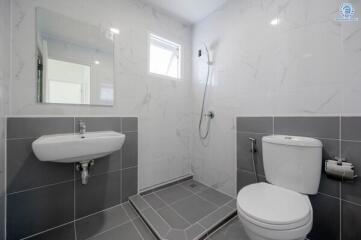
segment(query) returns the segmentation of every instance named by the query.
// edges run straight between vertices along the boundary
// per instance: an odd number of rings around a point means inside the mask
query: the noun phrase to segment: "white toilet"
[[[304,240],[311,230],[313,222],[313,210],[307,194],[317,194],[321,175],[322,157],[322,144],[319,140],[311,138],[278,135],[263,137],[262,141],[264,166],[266,179],[268,183],[258,183],[249,185],[241,189],[237,198],[237,208],[239,218],[246,232],[251,240]]]

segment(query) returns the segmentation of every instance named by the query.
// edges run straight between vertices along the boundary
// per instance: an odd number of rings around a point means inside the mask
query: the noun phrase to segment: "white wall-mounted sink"
[[[112,131],[104,131],[102,132],[89,132],[82,134],[66,134],[48,135],[42,136],[33,142],[32,145],[33,150],[37,158],[41,161],[46,161],[62,163],[68,163],[89,161],[98,158],[108,155],[120,149],[124,143],[125,139],[125,135],[124,134]]]

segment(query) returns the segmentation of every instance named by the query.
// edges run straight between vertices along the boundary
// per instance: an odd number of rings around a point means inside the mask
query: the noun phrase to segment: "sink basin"
[[[33,142],[32,145],[33,150],[37,158],[41,161],[48,161],[62,163],[68,163],[88,161],[108,155],[120,149],[124,143],[125,139],[125,135],[114,131],[105,131],[101,132],[88,132],[82,135],[78,134],[66,134],[48,135],[42,136]]]

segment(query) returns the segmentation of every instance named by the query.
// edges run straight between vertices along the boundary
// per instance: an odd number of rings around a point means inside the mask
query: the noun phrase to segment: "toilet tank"
[[[275,135],[271,136],[266,136],[262,138],[263,158],[266,180],[272,184],[279,186],[305,194],[316,194],[318,191],[321,175],[322,159],[322,142],[316,139],[304,137],[279,135]]]

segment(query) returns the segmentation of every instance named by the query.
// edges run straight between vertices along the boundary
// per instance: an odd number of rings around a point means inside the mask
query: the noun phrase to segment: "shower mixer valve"
[[[207,113],[203,115],[212,119],[215,117],[215,113],[212,111],[207,112],[209,113]]]

